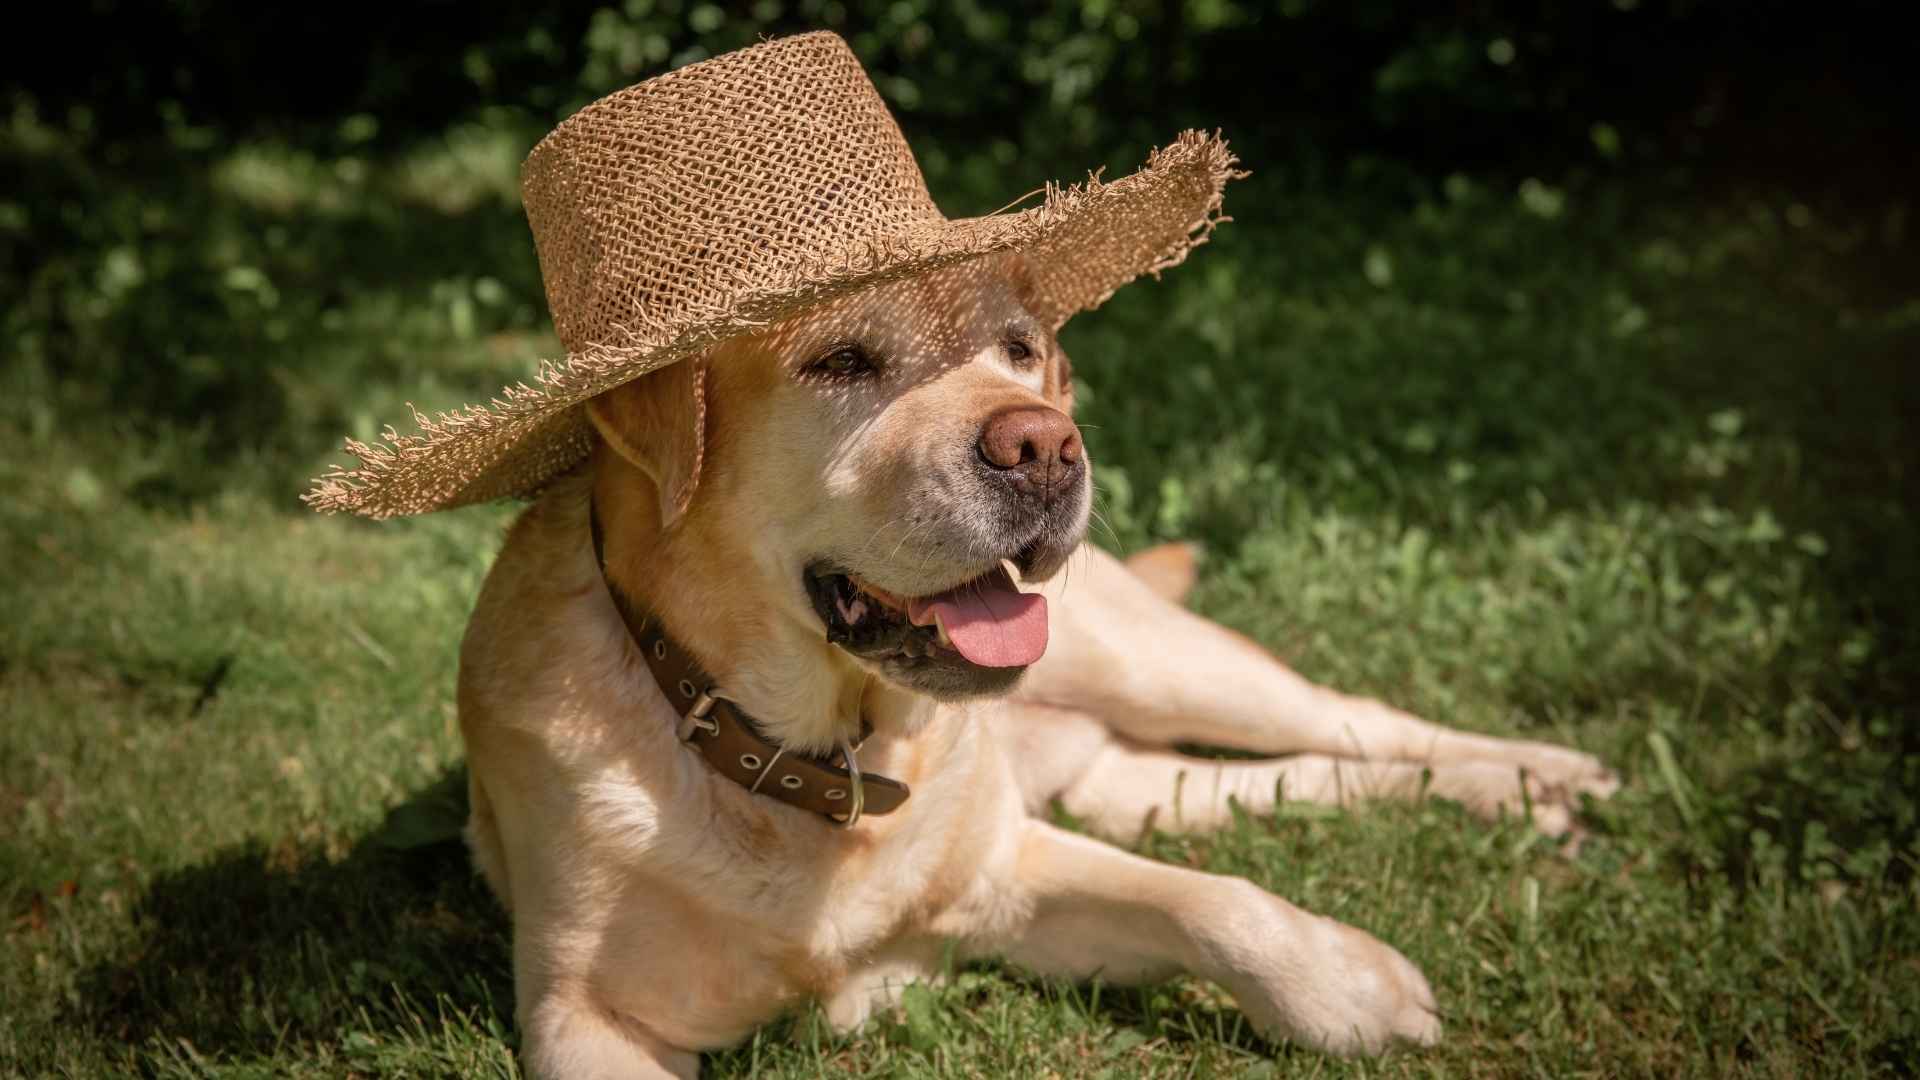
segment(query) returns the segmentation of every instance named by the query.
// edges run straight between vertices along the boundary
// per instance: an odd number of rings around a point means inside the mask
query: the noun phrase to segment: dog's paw
[[[1621,788],[1618,776],[1593,755],[1557,746],[1530,744],[1530,759],[1520,765],[1520,774],[1524,776],[1526,800],[1535,829],[1548,836],[1566,838],[1568,855],[1576,854],[1585,835],[1579,820],[1584,796],[1598,802],[1609,798]]]
[[[1293,1011],[1285,1026],[1295,1038],[1331,1052],[1348,1055],[1380,1053],[1395,1044],[1432,1045],[1438,1041],[1441,1028],[1434,995],[1423,973],[1400,953],[1362,930],[1314,915],[1323,942],[1317,966],[1321,976]]]
[[[1601,802],[1619,791],[1619,777],[1594,755],[1558,745],[1529,741],[1503,741],[1498,754],[1470,765],[1462,778],[1472,790],[1461,800],[1487,818],[1531,812],[1531,821],[1538,831],[1551,836],[1568,835],[1576,830],[1584,796]]]
[[[1434,995],[1423,973],[1399,952],[1364,931],[1275,901],[1282,906],[1285,938],[1255,962],[1245,965],[1254,985],[1235,989],[1243,1010],[1261,1031],[1341,1055],[1376,1054],[1400,1044],[1426,1046],[1438,1042],[1441,1027]]]
[[[1620,788],[1619,776],[1594,755],[1565,747],[1535,742],[1520,742],[1513,747],[1515,764],[1524,770],[1541,797],[1578,806],[1580,795],[1588,795],[1599,801],[1609,798]]]
[[[889,1012],[899,1004],[907,986],[916,982],[935,984],[942,981],[939,954],[925,955],[907,951],[900,954],[870,960],[860,969],[852,973],[823,1003],[826,1019],[835,1031],[844,1034],[857,1030],[875,1015]]]
[[[1459,802],[1475,815],[1487,820],[1525,817],[1536,831],[1553,838],[1577,834],[1583,795],[1603,801],[1619,789],[1619,779],[1590,755],[1541,744],[1532,744],[1552,754],[1536,754],[1525,744],[1513,748],[1502,760],[1483,760],[1432,766],[1430,793]]]

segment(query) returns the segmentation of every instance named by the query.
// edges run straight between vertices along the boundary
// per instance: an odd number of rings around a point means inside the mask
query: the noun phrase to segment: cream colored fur
[[[1191,551],[1156,548],[1129,568],[1088,546],[1043,584],[1052,611],[1050,648],[1011,696],[944,703],[896,687],[827,642],[798,582],[805,558],[826,550],[856,562],[863,579],[911,596],[977,576],[990,531],[959,464],[983,415],[1007,404],[1066,403],[1064,358],[1049,339],[1037,365],[1009,363],[996,335],[1021,313],[1017,280],[974,270],[892,285],[715,352],[700,378],[653,376],[597,400],[592,416],[606,438],[587,470],[556,485],[519,519],[486,582],[463,644],[458,703],[472,777],[469,837],[478,866],[512,914],[517,1007],[527,1071],[539,1077],[694,1076],[700,1050],[734,1044],[783,1010],[812,998],[847,1027],[890,1004],[905,981],[936,975],[945,957],[995,956],[1036,971],[1131,982],[1191,972],[1221,983],[1262,1031],[1346,1054],[1438,1038],[1434,999],[1418,969],[1373,936],[1302,910],[1244,881],[1148,861],[1031,817],[1055,797],[1099,834],[1130,839],[1142,828],[1207,829],[1226,819],[1229,797],[1257,812],[1284,796],[1323,802],[1417,795],[1429,769],[1432,790],[1486,814],[1518,809],[1524,775],[1537,824],[1564,831],[1582,793],[1605,797],[1615,781],[1595,759],[1571,750],[1447,731],[1381,705],[1312,686],[1251,644],[1177,606],[1194,575]],[[802,748],[824,748],[866,720],[875,730],[859,761],[913,788],[902,809],[846,829],[731,784],[673,736],[678,715],[653,684],[609,598],[588,539],[589,496],[605,524],[609,576],[667,624],[769,733]],[[889,378],[867,387],[822,384],[801,367],[835,340],[875,340],[890,358]],[[1174,742],[1211,743],[1289,757],[1224,763],[1174,753]]]

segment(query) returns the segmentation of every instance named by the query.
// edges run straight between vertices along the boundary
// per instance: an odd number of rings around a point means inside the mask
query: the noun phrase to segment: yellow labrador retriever
[[[1346,1054],[1438,1038],[1434,998],[1418,969],[1372,935],[1302,910],[1246,881],[1155,863],[1032,817],[1055,797],[1099,833],[1130,838],[1144,825],[1204,829],[1225,820],[1229,798],[1256,812],[1285,796],[1328,802],[1430,789],[1488,814],[1528,799],[1543,828],[1564,830],[1580,794],[1608,795],[1615,781],[1593,757],[1565,749],[1447,731],[1381,705],[1313,687],[1244,640],[1179,608],[1193,565],[1182,549],[1157,549],[1130,569],[1084,543],[1092,472],[1073,422],[1067,357],[1024,307],[1018,264],[989,260],[868,291],[610,391],[588,405],[600,441],[587,467],[551,488],[516,524],[486,583],[463,645],[458,704],[472,771],[470,841],[483,874],[512,912],[517,1005],[527,1068],[541,1077],[694,1076],[700,1050],[731,1045],[788,1007],[815,998],[836,1024],[855,1025],[949,956],[997,956],[1035,971],[1133,982],[1192,972],[1222,984],[1261,1031]],[[1218,763],[1172,752],[1174,742],[1212,743],[1287,757]]]

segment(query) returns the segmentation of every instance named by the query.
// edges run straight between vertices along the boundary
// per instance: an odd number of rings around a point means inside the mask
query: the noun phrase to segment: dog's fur
[[[1132,982],[1192,971],[1223,984],[1261,1031],[1345,1053],[1438,1037],[1434,998],[1417,968],[1371,935],[1301,910],[1245,881],[1152,862],[1034,819],[1055,798],[1096,833],[1130,840],[1143,828],[1207,829],[1227,819],[1230,798],[1254,813],[1285,797],[1331,803],[1432,791],[1488,815],[1530,804],[1536,824],[1564,832],[1581,793],[1605,797],[1615,781],[1593,757],[1558,747],[1462,734],[1308,684],[1251,643],[1178,607],[1195,574],[1191,550],[1168,546],[1122,564],[1086,545],[1087,476],[1043,505],[1001,489],[973,455],[983,420],[1008,407],[1071,409],[1066,357],[1022,308],[1019,264],[1001,260],[884,286],[608,392],[589,407],[601,439],[588,467],[554,486],[519,519],[488,578],[463,645],[458,702],[472,776],[469,838],[479,867],[513,915],[517,1007],[528,1071],[543,1077],[693,1076],[699,1050],[732,1044],[787,1007],[813,997],[837,1024],[852,1025],[952,957],[998,956],[1037,971]],[[674,738],[678,714],[655,686],[615,608],[589,542],[589,501],[604,525],[607,580],[657,616],[774,739],[815,752],[871,723],[859,762],[913,788],[900,811],[847,828],[735,786]],[[1011,559],[1051,605],[1050,647],[1009,695],[995,672],[930,677],[830,645],[801,580],[823,558],[900,597],[942,591]],[[881,361],[878,375],[848,378],[820,370],[817,358],[852,343]],[[1218,762],[1169,750],[1184,741],[1288,757]]]

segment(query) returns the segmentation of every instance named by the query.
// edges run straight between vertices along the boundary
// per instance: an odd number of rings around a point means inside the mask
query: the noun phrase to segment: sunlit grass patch
[[[1217,990],[1189,979],[1149,990],[1061,986],[986,965],[961,969],[854,1036],[831,1036],[815,1012],[782,1020],[708,1064],[714,1075],[1294,1075],[1901,1075],[1920,1063],[1920,771],[1911,713],[1920,586],[1913,536],[1914,306],[1849,277],[1878,234],[1747,203],[1640,208],[1618,189],[1511,188],[1458,178],[1417,191],[1318,193],[1255,178],[1234,223],[1162,283],[1141,283],[1068,328],[1100,490],[1099,542],[1124,550],[1175,537],[1207,547],[1197,607],[1261,640],[1314,678],[1467,728],[1573,742],[1606,756],[1628,779],[1573,858],[1517,820],[1485,827],[1441,800],[1339,814],[1289,805],[1206,838],[1142,837],[1147,855],[1248,878],[1385,937],[1431,973],[1447,1011],[1448,1039],[1432,1051],[1348,1064],[1258,1039]],[[54,132],[22,151],[35,212],[0,217],[0,228],[51,240],[46,261],[2,266],[0,322],[16,342],[0,387],[0,965],[0,1071],[190,1075],[511,1075],[514,1040],[505,918],[471,874],[456,838],[464,795],[452,695],[457,639],[512,506],[379,525],[308,516],[296,497],[350,435],[490,394],[554,350],[523,224],[510,204],[510,139],[481,131],[377,153],[367,131],[346,131],[347,149],[209,148],[142,192],[66,153]],[[39,196],[94,208],[49,226]]]

